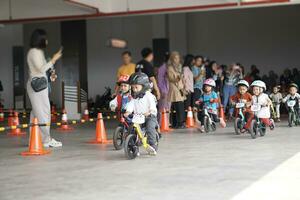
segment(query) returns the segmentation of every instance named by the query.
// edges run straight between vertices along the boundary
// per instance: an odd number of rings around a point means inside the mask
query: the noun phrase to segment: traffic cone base
[[[32,156],[45,155],[50,153],[50,151],[49,149],[45,150],[43,147],[40,131],[39,127],[38,126],[38,122],[37,118],[34,118],[33,120],[33,124],[34,124],[31,129],[31,132],[29,142],[29,147],[28,151],[22,152],[21,155],[24,156]]]
[[[49,150],[44,150],[42,151],[38,151],[28,152],[30,151],[26,152],[22,152],[21,155],[24,156],[34,156],[43,155],[50,154],[51,151]]]
[[[88,142],[90,144],[112,144],[113,142],[113,140],[99,140],[95,139]]]

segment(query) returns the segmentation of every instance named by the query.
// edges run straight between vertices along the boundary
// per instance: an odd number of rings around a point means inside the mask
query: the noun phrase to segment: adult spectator
[[[170,102],[168,101],[169,83],[167,71],[167,64],[169,57],[169,53],[166,53],[165,56],[165,62],[158,68],[157,79],[158,83],[158,87],[160,91],[161,97],[159,101],[158,102],[158,107],[160,112],[163,112],[164,108],[167,111],[169,111],[171,106]]]
[[[51,119],[50,104],[48,92],[47,76],[46,72],[50,69],[53,69],[55,63],[61,58],[62,54],[62,50],[60,50],[54,54],[51,60],[47,63],[43,50],[47,47],[48,43],[47,37],[45,31],[41,29],[36,29],[32,34],[30,42],[30,49],[27,55],[27,61],[29,68],[29,78],[27,84],[27,92],[32,106],[32,110],[30,116],[31,122],[34,117],[37,118],[39,123],[50,123]],[[58,147],[63,146],[61,142],[57,141],[50,136],[50,126],[40,126],[42,136],[42,140],[44,147]],[[46,84],[35,84],[34,80],[37,78],[41,78],[46,80]],[[35,87],[34,85],[42,86],[43,90],[39,91]]]
[[[237,82],[241,79],[243,79],[243,76],[241,68],[238,65],[234,64],[233,65],[229,67],[229,69],[226,73],[224,81],[223,94],[223,102],[224,110],[225,112],[228,105],[230,97],[234,95],[236,92],[236,86]],[[234,109],[230,108],[232,109],[229,109],[229,114],[230,118],[232,118]]]
[[[209,67],[208,67],[210,72],[211,73],[207,74],[206,78],[212,78],[216,83],[216,87],[215,89],[220,95],[221,91],[221,90],[223,86],[223,82],[224,78],[223,69],[218,65],[216,61],[212,61],[209,63]]]
[[[186,99],[184,102],[185,111],[189,109],[189,107],[193,107],[193,101],[192,99],[194,91],[194,82],[192,68],[194,64],[194,56],[190,54],[189,54],[185,56],[185,58],[183,66],[183,75],[184,91],[186,98]]]
[[[133,62],[132,64],[132,59],[131,52],[129,51],[124,51],[122,54],[122,60],[123,64],[118,68],[117,75],[117,79],[118,81],[121,76],[131,76],[135,71],[136,66]],[[119,89],[117,84],[115,87],[115,93],[111,96],[116,96],[116,92],[117,93]]]
[[[185,112],[184,111],[184,102],[185,98],[183,90],[184,90],[183,78],[182,71],[182,66],[180,62],[180,57],[179,53],[174,51],[170,54],[170,58],[168,62],[168,66],[167,70],[169,82],[169,88],[168,99],[172,104],[171,109],[172,111],[176,111],[175,115],[173,115],[172,120],[172,126],[175,128],[185,128],[184,121]]]
[[[151,48],[145,47],[147,48],[142,49],[141,54],[143,58],[140,62],[137,63],[135,71],[137,72],[140,71],[146,74],[149,78],[153,85],[153,87],[157,100],[161,99],[160,98],[160,93],[155,77],[154,68],[151,62],[153,61],[153,52]]]
[[[193,59],[195,60],[194,65],[192,68],[193,75],[194,79],[194,86],[193,103],[199,99],[202,94],[203,83],[205,79],[206,75],[206,70],[204,64],[204,60],[202,56],[197,56]]]

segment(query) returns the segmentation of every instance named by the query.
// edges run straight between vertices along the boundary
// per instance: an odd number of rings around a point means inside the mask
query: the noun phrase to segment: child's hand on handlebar
[[[210,99],[209,102],[212,103],[218,103],[218,99]]]

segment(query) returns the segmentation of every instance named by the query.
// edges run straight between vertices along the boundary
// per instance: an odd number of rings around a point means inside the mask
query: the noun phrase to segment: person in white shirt
[[[298,114],[299,117],[300,115],[300,94],[296,92],[298,91],[298,85],[294,83],[292,83],[288,86],[289,92],[289,94],[284,98],[283,99],[283,103],[287,103],[290,100],[295,100],[296,102],[295,106],[294,104],[294,109]],[[287,109],[290,110],[290,109],[286,104]]]
[[[280,88],[280,86],[275,86],[273,87],[273,91],[270,95],[270,98],[275,108],[276,112],[276,119],[279,123],[280,119],[280,105],[282,101],[283,98],[281,93],[279,92]]]
[[[271,130],[273,130],[275,126],[274,121],[274,120],[269,118],[271,117],[270,111],[270,107],[272,104],[272,102],[266,93],[265,95],[264,91],[266,90],[266,85],[263,81],[259,80],[255,80],[251,85],[253,92],[252,101],[252,105],[254,104],[258,104],[262,107],[260,108],[262,109],[257,112],[257,116],[261,121],[261,122],[270,127]]]
[[[31,47],[27,55],[27,61],[29,69],[29,78],[27,84],[27,92],[32,106],[32,110],[30,116],[30,122],[33,118],[37,118],[39,123],[50,123],[51,121],[50,103],[49,98],[48,87],[38,92],[33,89],[31,83],[33,78],[39,78],[44,77],[48,80],[46,72],[50,69],[52,69],[55,63],[61,58],[62,54],[62,50],[60,50],[55,54],[53,55],[52,59],[48,62],[46,61],[43,49],[45,49],[48,44],[48,42],[45,31],[41,29],[36,29],[32,34],[30,44]],[[41,126],[40,128],[41,130],[42,140],[44,147],[61,147],[62,143],[53,139],[50,135],[50,126]]]
[[[156,154],[157,146],[157,142],[156,138],[157,132],[156,128],[158,127],[157,116],[156,98],[150,91],[151,86],[150,83],[149,79],[147,75],[141,72],[136,72],[131,76],[130,81],[131,86],[132,90],[132,96],[133,98],[127,105],[125,116],[126,117],[133,113],[136,114],[143,114],[146,118],[145,123],[146,129],[146,133],[148,137],[148,142],[151,147],[155,150],[154,155]]]

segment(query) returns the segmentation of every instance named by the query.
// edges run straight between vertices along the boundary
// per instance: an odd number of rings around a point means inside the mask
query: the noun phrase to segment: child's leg
[[[249,129],[251,125],[251,122],[254,117],[254,114],[251,112],[245,112],[244,116],[245,115],[246,124],[245,125],[245,129]]]
[[[271,130],[273,130],[275,126],[274,121],[272,119],[266,118],[260,118],[261,122],[267,126],[269,126]]]
[[[276,116],[279,120],[280,116],[280,104],[277,104],[276,107],[276,112],[277,116]]]
[[[217,114],[212,114],[213,121],[216,122],[220,122],[221,127],[225,128],[226,126],[226,121],[225,123],[224,119],[218,117]]]
[[[156,128],[158,124],[157,119],[155,116],[151,115],[150,116],[146,118],[146,133],[148,137],[147,137],[149,145],[156,149],[157,147],[156,135],[157,133]]]
[[[198,119],[201,123],[201,126],[205,125],[204,124],[204,120],[205,116],[204,111],[199,111],[198,114]]]
[[[220,123],[220,118],[216,115],[218,114],[211,114],[213,121],[218,123],[219,121]]]

